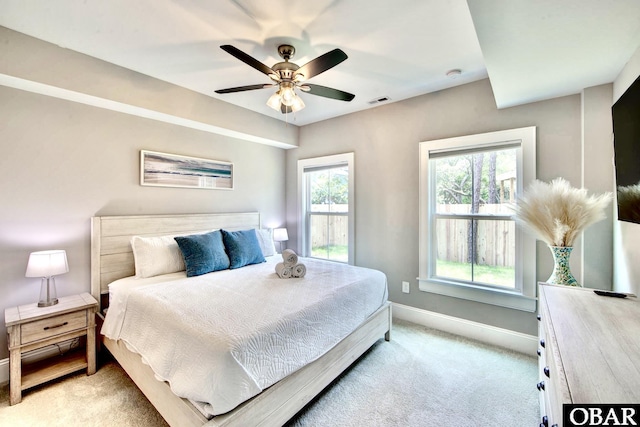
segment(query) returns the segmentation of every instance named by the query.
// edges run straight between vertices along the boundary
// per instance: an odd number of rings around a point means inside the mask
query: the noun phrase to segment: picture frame
[[[145,186],[190,188],[207,189],[216,189],[233,190],[233,163],[222,161],[144,150],[140,150],[140,185]]]

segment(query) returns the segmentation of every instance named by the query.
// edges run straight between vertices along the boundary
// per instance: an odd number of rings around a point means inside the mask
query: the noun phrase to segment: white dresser
[[[562,405],[571,403],[590,404],[609,403],[640,404],[640,303],[636,297],[621,298],[597,296],[592,289],[540,284],[539,289],[539,355],[540,377],[539,383],[542,425],[562,427]]]

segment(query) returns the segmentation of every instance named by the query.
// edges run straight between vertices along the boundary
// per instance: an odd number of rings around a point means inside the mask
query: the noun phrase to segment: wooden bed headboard
[[[117,279],[135,275],[134,259],[130,242],[133,236],[152,236],[190,234],[209,231],[223,228],[232,231],[253,228],[260,228],[260,214],[256,212],[248,213],[189,214],[181,215],[149,215],[127,216],[110,216],[92,217],[91,226],[91,294],[100,302],[102,294],[108,294],[108,284]]]

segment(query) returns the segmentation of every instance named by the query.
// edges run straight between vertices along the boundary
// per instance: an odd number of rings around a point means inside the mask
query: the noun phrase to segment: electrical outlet
[[[402,292],[405,293],[410,293],[410,286],[409,282],[403,281],[402,284]]]

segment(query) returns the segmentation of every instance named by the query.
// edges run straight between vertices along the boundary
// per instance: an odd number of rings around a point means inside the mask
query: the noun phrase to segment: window
[[[420,143],[420,276],[420,290],[528,311],[535,311],[535,238],[521,231],[512,218],[513,212],[510,207],[525,184],[535,179],[535,127],[503,131]]]
[[[300,207],[300,246],[303,256],[318,258],[347,263],[353,263],[354,248],[353,243],[354,230],[353,219],[353,153],[349,153],[318,158],[299,160],[298,164]]]

